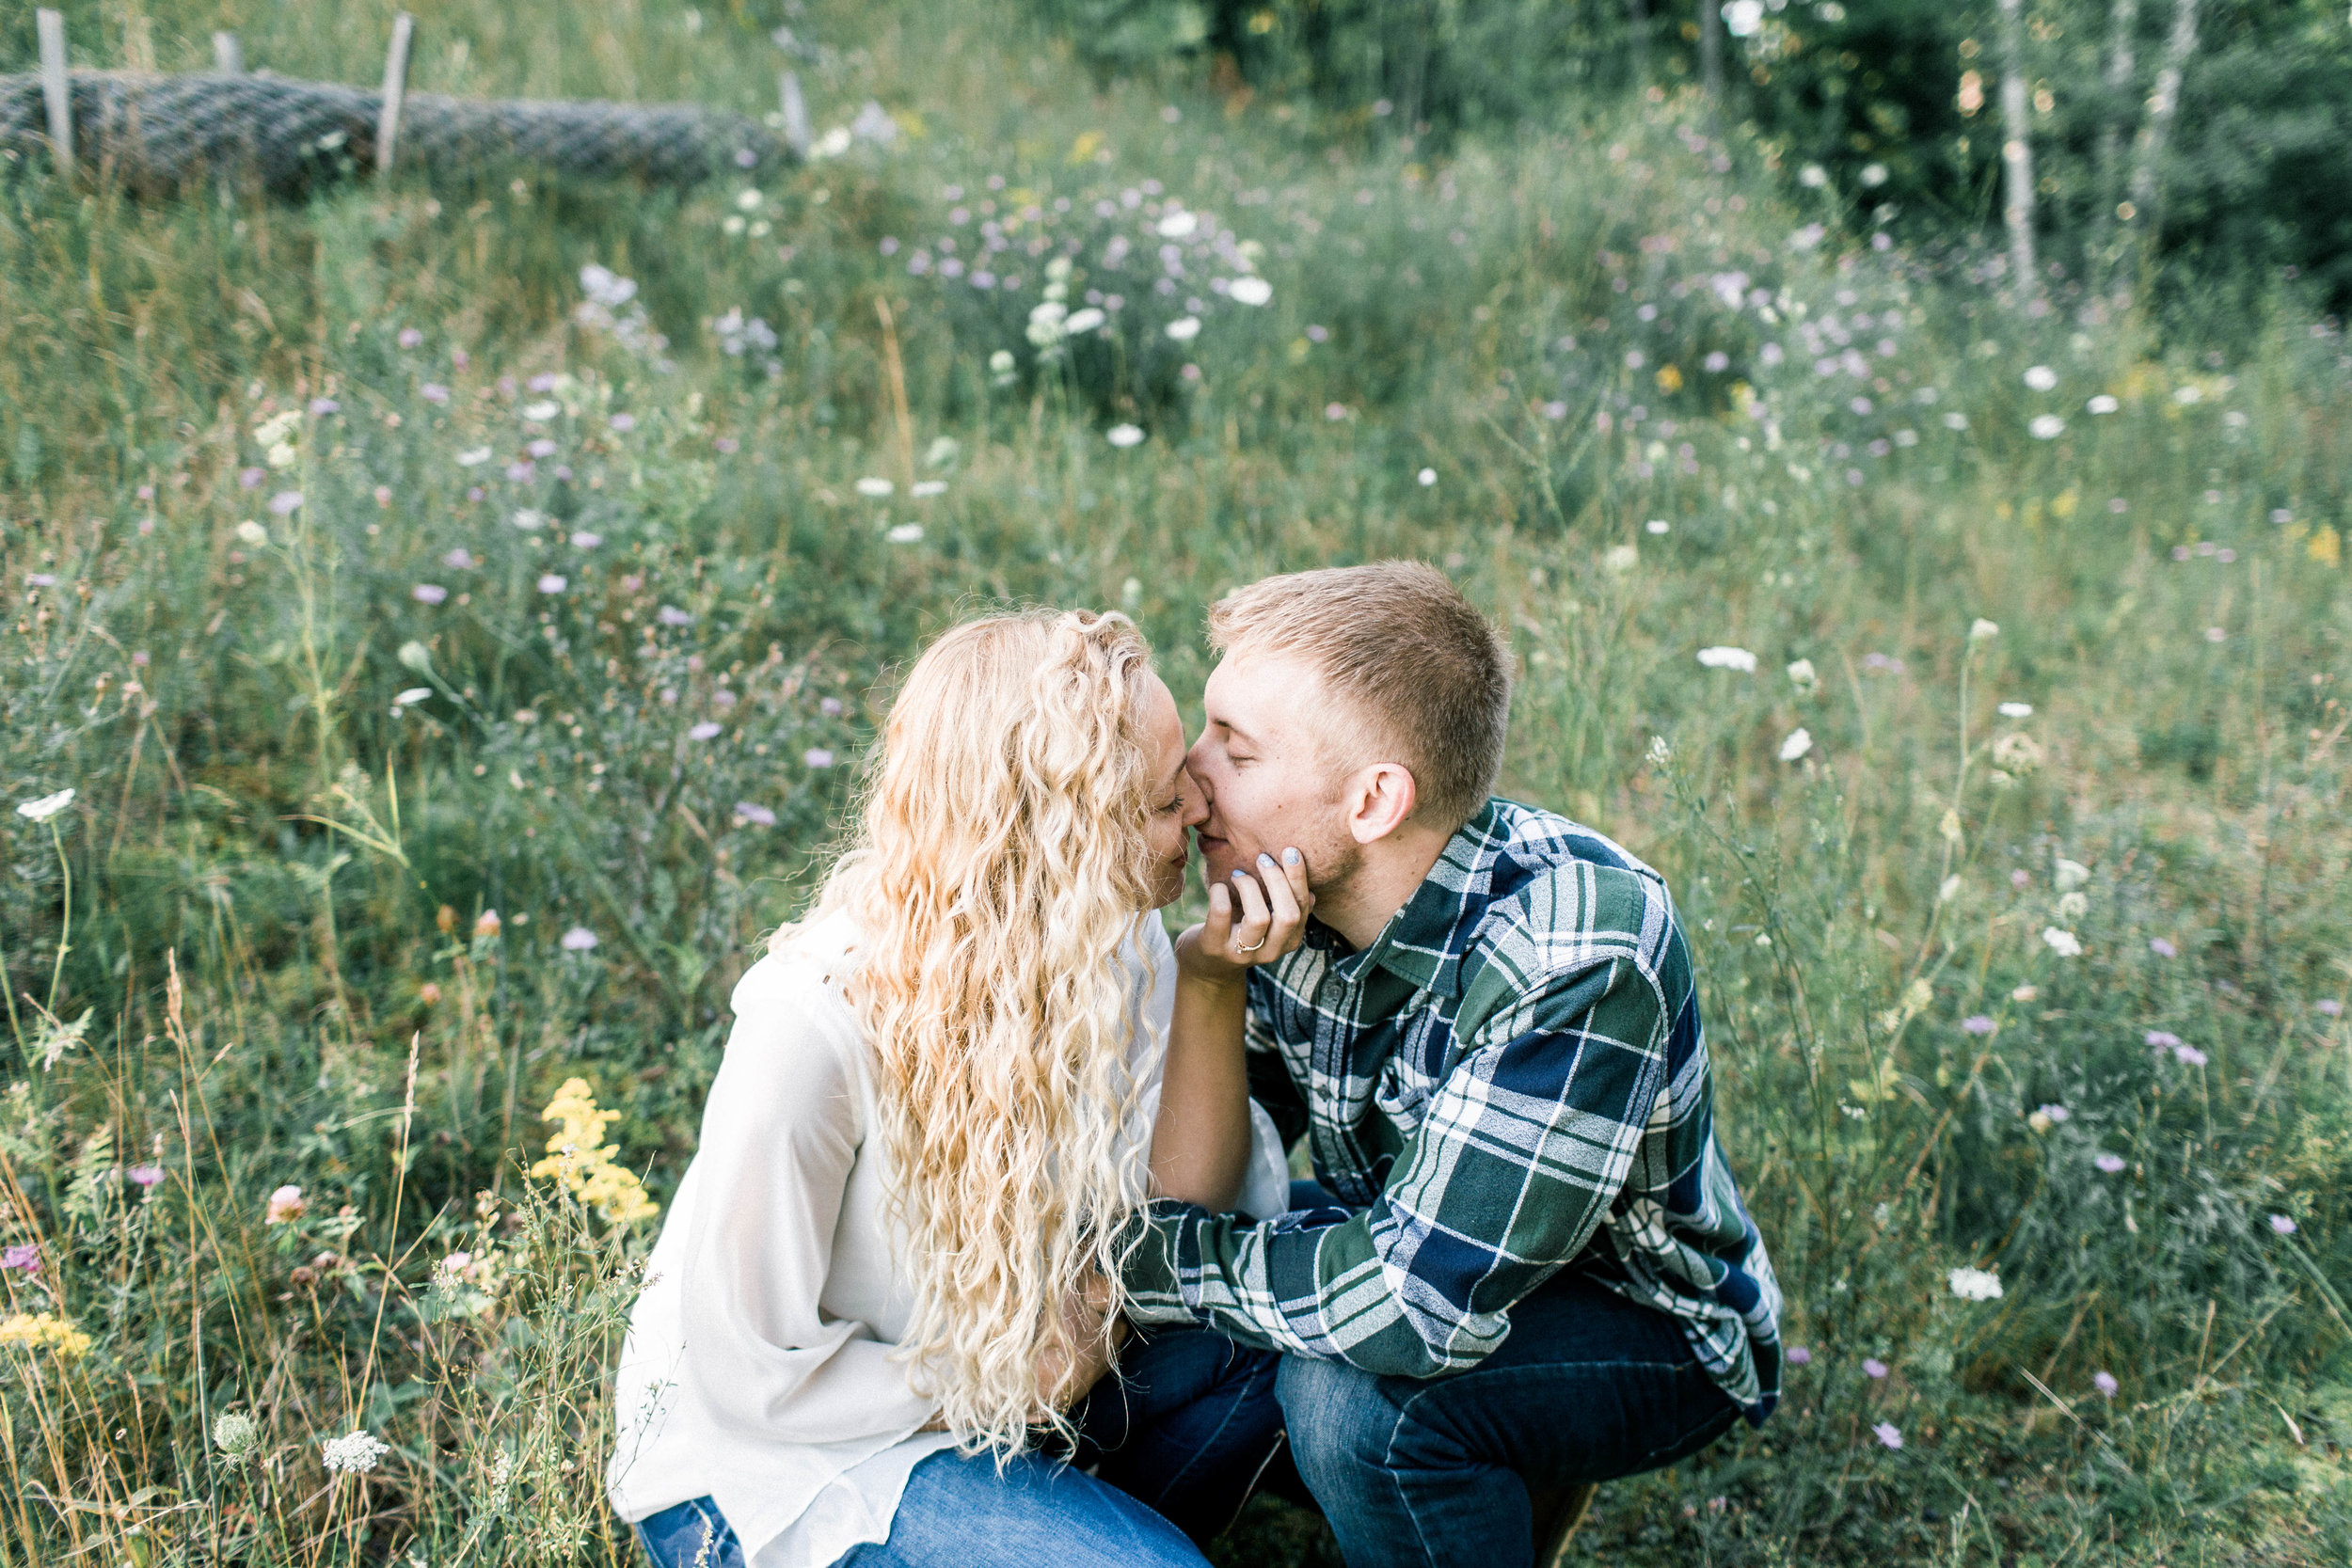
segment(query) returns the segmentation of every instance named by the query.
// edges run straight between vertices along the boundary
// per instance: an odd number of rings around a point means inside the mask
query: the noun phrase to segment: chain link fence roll
[[[350,87],[254,74],[159,74],[77,71],[69,76],[75,150],[79,162],[143,193],[167,194],[213,173],[255,180],[273,192],[294,192],[328,172],[342,156],[373,169],[381,94]],[[412,92],[403,98],[396,163],[440,177],[480,173],[489,167],[521,163],[589,179],[631,176],[660,183],[690,183],[724,171],[755,171],[798,161],[783,137],[750,117],[691,105],[646,105],[590,101],[474,100]],[[28,73],[0,75],[0,163],[46,160],[50,155],[40,79]]]

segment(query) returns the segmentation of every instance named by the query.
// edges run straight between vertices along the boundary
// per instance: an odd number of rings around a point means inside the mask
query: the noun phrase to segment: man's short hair
[[[1226,595],[1209,610],[1210,644],[1221,657],[1291,657],[1313,668],[1354,712],[1343,717],[1362,726],[1366,744],[1389,749],[1385,758],[1406,765],[1417,784],[1417,813],[1453,832],[1476,813],[1489,796],[1499,771],[1506,737],[1513,662],[1508,643],[1442,572],[1422,562],[1388,561],[1271,577]]]

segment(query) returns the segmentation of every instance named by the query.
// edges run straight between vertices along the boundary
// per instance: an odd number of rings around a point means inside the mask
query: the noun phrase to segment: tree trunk
[[[2034,196],[2030,136],[2028,89],[2024,59],[2023,0],[1998,0],[2001,61],[2000,99],[2004,135],[2002,153],[2006,175],[2004,208],[2011,269],[2018,302],[2022,305],[2038,296],[2040,290],[2034,249]]]
[[[1702,81],[1708,119],[1709,135],[1718,134],[1724,95],[1723,26],[1720,0],[1697,0]]]
[[[2152,247],[2159,232],[2159,166],[2178,107],[2185,67],[2196,47],[2198,32],[2198,0],[2175,0],[2172,23],[2153,93],[2148,101],[2147,113],[2137,137],[2127,199],[2118,211],[2125,225],[2120,270],[2129,277],[2134,261]]]

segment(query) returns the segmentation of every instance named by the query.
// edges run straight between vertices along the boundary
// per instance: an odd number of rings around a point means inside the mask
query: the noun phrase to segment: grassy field
[[[2259,317],[2118,318],[2053,277],[2025,299],[1965,247],[1867,231],[1678,99],[1593,109],[1572,134],[1415,149],[1382,124],[1216,97],[1202,79],[1103,87],[1003,0],[882,10],[826,1],[788,19],[750,5],[440,3],[420,8],[419,89],[691,100],[765,113],[783,64],[802,71],[830,155],[790,176],[672,192],[560,185],[501,168],[468,189],[327,180],[298,204],[230,189],[149,204],[20,167],[0,177],[0,786],[8,801],[0,927],[11,1046],[0,1110],[0,1561],[167,1564],[627,1562],[634,1547],[602,1506],[603,1375],[660,1204],[689,1160],[734,980],[835,834],[893,667],[960,613],[1007,599],[1128,608],[1183,701],[1198,697],[1205,603],[1262,573],[1404,553],[1441,562],[1511,633],[1526,663],[1505,788],[1607,830],[1669,872],[1697,944],[1726,1139],[1787,1287],[1794,1366],[1781,1413],[1677,1470],[1606,1489],[1578,1550],[1610,1563],[2322,1564],[2352,1560],[2352,1040],[2345,765],[2352,350],[2283,286]],[[196,67],[216,24],[282,75],[372,80],[387,20],[315,5],[109,2],[72,11],[79,59]],[[1334,1561],[1311,1514],[1262,1502],[1219,1551],[1236,1565]],[[324,1443],[362,1431],[388,1446],[372,1469],[331,1470]],[[612,1150],[589,1168],[531,1168],[554,1136]],[[8,0],[0,42],[30,59],[31,8]]]

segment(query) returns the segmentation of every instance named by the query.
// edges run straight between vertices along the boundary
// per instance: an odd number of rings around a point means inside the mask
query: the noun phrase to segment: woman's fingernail
[[[1238,884],[1247,880],[1247,874],[1236,867],[1231,874],[1232,879]]]
[[[1271,867],[1275,863],[1270,855],[1262,852],[1257,858],[1259,865]]]
[[[1295,847],[1288,847],[1283,853],[1283,861],[1285,864],[1295,865],[1299,863],[1301,859],[1300,852]]]

